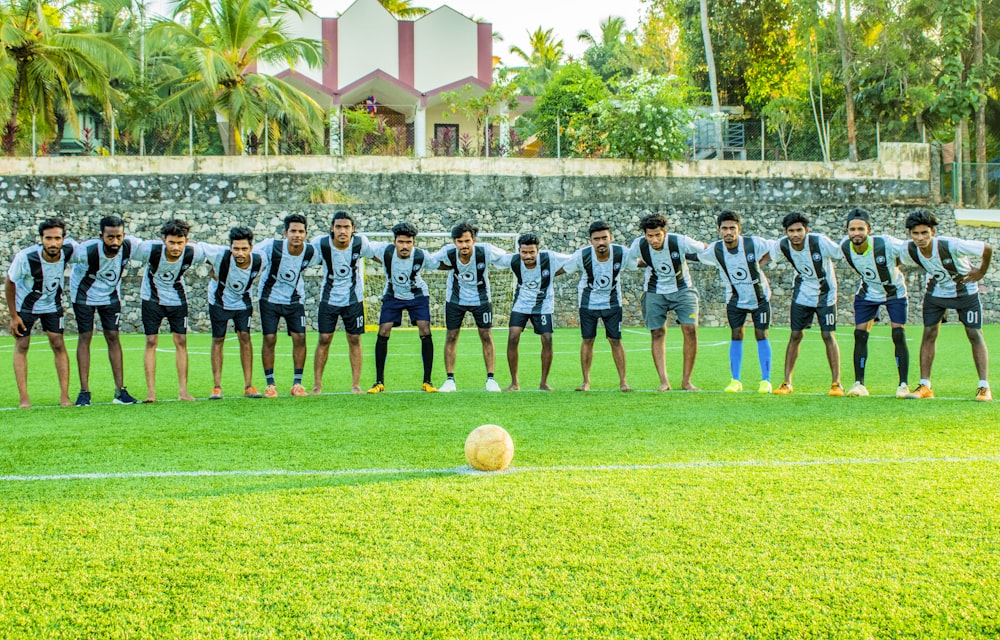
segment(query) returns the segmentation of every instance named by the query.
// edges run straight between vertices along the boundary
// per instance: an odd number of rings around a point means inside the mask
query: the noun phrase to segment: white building
[[[286,65],[260,65],[256,71],[284,78],[304,91],[331,114],[332,146],[336,146],[341,110],[361,106],[384,116],[391,125],[404,125],[412,138],[415,156],[426,156],[434,140],[445,136],[455,144],[464,133],[480,144],[484,137],[476,123],[456,114],[444,115],[448,106],[441,95],[469,87],[466,97],[481,97],[490,86],[493,78],[493,37],[491,24],[472,20],[445,5],[415,20],[397,19],[376,0],[357,0],[337,17],[322,17],[308,11],[300,18],[291,13],[285,18],[293,35],[322,41],[327,57],[322,69],[291,68]],[[496,129],[505,132],[511,113],[494,113]]]

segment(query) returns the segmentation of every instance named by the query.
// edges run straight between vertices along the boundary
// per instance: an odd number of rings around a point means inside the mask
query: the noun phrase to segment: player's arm
[[[582,250],[578,250],[577,252],[567,257],[567,258],[555,273],[555,276],[574,273],[583,269],[582,258]]]
[[[5,287],[5,296],[10,318],[9,325],[10,334],[16,337],[21,337],[26,334],[27,330],[16,309],[16,286],[9,273],[6,278]]]
[[[980,265],[976,268],[972,268],[968,274],[967,273],[963,279],[963,283],[968,283],[975,282],[982,279],[985,275],[990,265],[993,251],[991,245],[987,244],[984,244],[984,249],[981,258]]]
[[[447,250],[454,245],[445,245],[435,252],[433,254],[425,251],[425,266],[431,269],[435,269],[444,271],[451,270],[453,266],[448,259]]]
[[[148,262],[152,248],[155,245],[156,241],[150,240],[146,240],[141,242],[132,254],[131,259],[139,264],[144,264]]]
[[[499,268],[508,268],[510,264],[509,258],[508,257],[513,255],[501,248],[491,244],[489,244],[488,259],[491,264]]]
[[[641,256],[641,252],[639,248],[640,238],[635,238],[628,248],[625,258],[627,262],[636,264],[639,269],[643,269],[649,266],[644,261]]]

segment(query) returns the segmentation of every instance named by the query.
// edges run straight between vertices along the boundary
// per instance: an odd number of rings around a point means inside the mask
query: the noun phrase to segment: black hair
[[[413,223],[407,222],[399,222],[392,227],[392,231],[394,239],[400,236],[404,236],[414,238],[418,235],[418,229]]]
[[[802,212],[792,212],[783,217],[782,223],[782,227],[787,230],[791,226],[798,223],[802,224],[807,230],[809,227],[810,221]]]
[[[102,235],[107,227],[124,227],[125,223],[121,217],[113,215],[109,215],[101,218],[99,225]]]
[[[38,230],[39,236],[44,235],[44,232],[50,229],[58,228],[62,230],[64,237],[65,235],[66,224],[61,218],[51,217],[42,221],[38,226]]]
[[[190,224],[180,219],[174,219],[165,223],[161,226],[160,233],[161,237],[172,236],[187,238],[190,230]]]
[[[601,231],[610,231],[610,227],[608,223],[602,220],[592,222],[589,226],[588,231],[588,236]]]
[[[479,228],[469,221],[463,221],[451,229],[451,235],[452,239],[457,239],[461,237],[466,233],[470,233],[473,239],[474,239],[478,236]]]
[[[847,219],[847,225],[848,227],[853,220],[861,220],[866,223],[866,226],[871,229],[870,215],[868,211],[862,208],[856,207],[849,211]]]
[[[541,244],[537,235],[531,232],[522,234],[518,237],[517,242],[518,247],[525,245],[533,245],[537,246]]]
[[[640,230],[643,231],[654,229],[666,229],[667,223],[666,217],[661,214],[657,213],[655,214],[651,214],[644,217],[640,220],[639,225]]]
[[[916,209],[907,216],[904,224],[907,231],[912,231],[913,227],[924,225],[935,229],[939,222],[935,215],[931,212],[925,209]]]
[[[337,220],[341,220],[345,219],[351,222],[352,226],[356,226],[356,222],[352,215],[345,211],[341,210],[335,212],[332,218],[331,223],[331,228]]]
[[[232,228],[229,233],[229,243],[231,244],[236,241],[245,240],[252,245],[254,237],[252,230],[244,226],[238,226]]]
[[[300,223],[307,227],[307,221],[304,215],[300,214],[288,214],[284,219],[284,230],[288,231],[292,223]]]
[[[737,223],[738,225],[742,225],[741,217],[738,213],[731,211],[723,211],[717,215],[717,227],[721,227],[722,223],[727,221],[731,221]]]

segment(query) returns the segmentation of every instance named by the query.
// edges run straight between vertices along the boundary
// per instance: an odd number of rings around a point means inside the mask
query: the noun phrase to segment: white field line
[[[761,468],[770,469],[830,466],[924,464],[953,464],[1000,463],[1000,456],[974,456],[968,457],[847,458],[790,461],[774,460],[695,461],[651,464],[619,465],[574,465],[511,467],[501,472],[479,472],[467,466],[444,468],[375,468],[328,470],[290,470],[164,471],[30,475],[0,475],[0,483],[88,480],[240,477],[350,477],[412,475],[507,475],[527,473],[564,472],[614,472],[666,470],[747,468]]]

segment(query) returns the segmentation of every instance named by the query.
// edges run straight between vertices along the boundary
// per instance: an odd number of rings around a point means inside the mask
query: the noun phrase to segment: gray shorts
[[[697,325],[699,312],[699,297],[697,291],[690,289],[685,289],[669,294],[663,294],[647,292],[642,295],[642,310],[645,326],[649,331],[665,327],[668,313],[672,310],[676,315],[678,324],[688,324]]]

